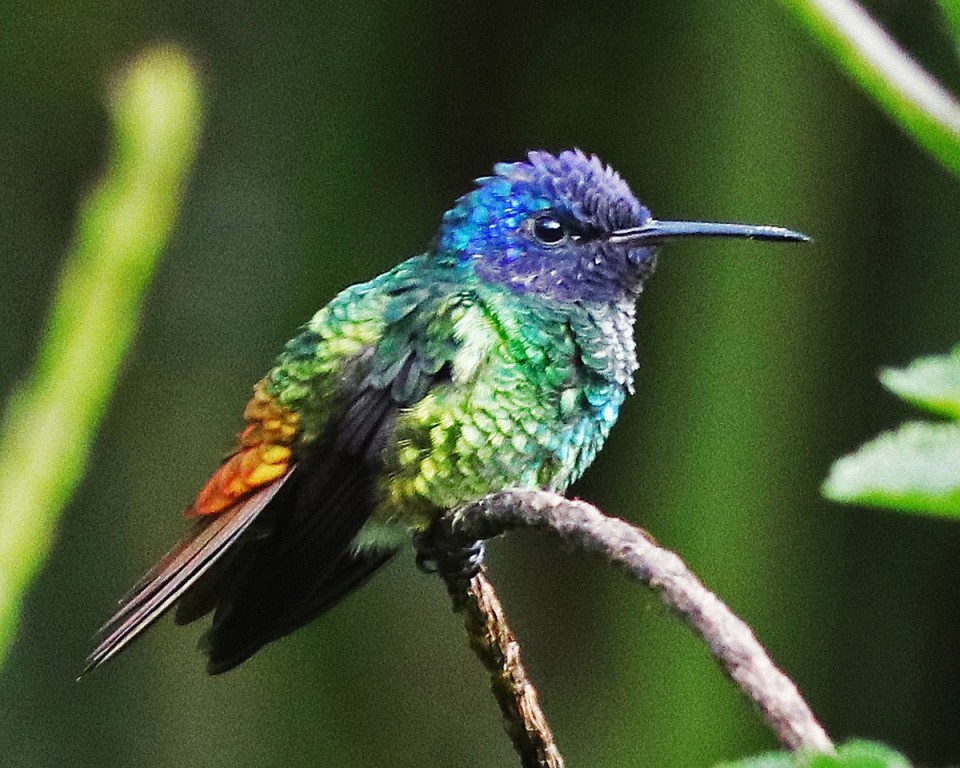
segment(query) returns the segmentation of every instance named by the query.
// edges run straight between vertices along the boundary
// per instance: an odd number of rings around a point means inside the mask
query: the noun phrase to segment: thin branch
[[[520,657],[520,646],[507,623],[502,606],[492,584],[482,570],[469,581],[439,571],[445,581],[456,612],[461,613],[471,647],[490,675],[491,689],[500,707],[505,727],[524,768],[564,768],[564,761],[555,744],[553,735],[540,707],[536,690],[527,675]]]
[[[844,69],[909,135],[955,175],[960,177],[960,106],[955,97],[898,45],[894,39],[854,0],[780,0],[781,4],[796,16],[814,37],[818,39]]]
[[[608,517],[591,505],[544,491],[510,490],[494,494],[454,512],[438,522],[434,541],[446,541],[455,547],[490,538],[519,527],[531,527],[550,531],[584,551],[600,554],[658,592],[664,603],[678,613],[706,642],[710,651],[733,681],[755,704],[784,747],[815,752],[833,752],[833,744],[790,679],[775,666],[748,626],[703,585],[677,555],[660,547],[642,531],[619,519]]]

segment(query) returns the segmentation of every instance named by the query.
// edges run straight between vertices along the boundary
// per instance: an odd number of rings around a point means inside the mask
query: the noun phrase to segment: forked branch
[[[601,555],[649,587],[701,637],[731,680],[750,698],[786,749],[830,753],[835,747],[792,681],[773,663],[748,626],[699,581],[678,555],[657,545],[645,532],[619,519],[606,516],[590,504],[543,491],[509,490],[490,495],[439,520],[431,534],[434,544],[444,543],[452,549],[467,549],[478,540],[485,540],[519,527],[548,530],[579,549]],[[553,768],[564,765],[519,658],[519,647],[508,627],[492,586],[482,572],[469,581],[441,571],[458,612],[462,612],[472,647],[491,674],[493,689],[501,708],[507,728],[525,768],[541,766]]]

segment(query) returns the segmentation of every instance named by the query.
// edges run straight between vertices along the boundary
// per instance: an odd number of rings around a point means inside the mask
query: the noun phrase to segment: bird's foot
[[[446,579],[469,581],[482,569],[485,549],[484,542],[479,540],[466,545],[455,544],[449,540],[437,540],[433,527],[415,537],[416,565],[424,573],[437,573]]]

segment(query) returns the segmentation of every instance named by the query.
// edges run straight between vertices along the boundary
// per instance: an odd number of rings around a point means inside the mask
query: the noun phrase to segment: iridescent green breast
[[[587,311],[501,292],[478,290],[462,295],[450,318],[457,349],[451,363],[448,380],[431,388],[424,398],[399,415],[395,433],[395,449],[385,457],[384,497],[377,516],[417,526],[428,521],[437,509],[450,508],[510,486],[564,491],[592,462],[617,417],[633,372],[632,315],[622,323],[629,336],[629,349],[621,354],[623,364],[611,364],[605,352],[593,349],[593,343],[614,346]],[[587,328],[587,349],[581,336]]]

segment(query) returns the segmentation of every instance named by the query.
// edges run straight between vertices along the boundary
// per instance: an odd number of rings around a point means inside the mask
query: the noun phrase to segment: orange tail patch
[[[244,412],[247,425],[239,437],[239,449],[224,462],[208,481],[197,497],[193,505],[187,512],[188,516],[207,515],[221,512],[249,494],[283,475],[289,469],[292,454],[291,447],[297,432],[298,414],[283,408],[266,392],[265,381],[256,384],[253,398],[249,401]]]

